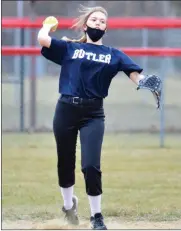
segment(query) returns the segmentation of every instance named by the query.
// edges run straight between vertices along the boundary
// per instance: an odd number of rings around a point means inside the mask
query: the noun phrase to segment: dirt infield
[[[24,220],[14,221],[7,221],[2,223],[2,229],[17,229],[15,230],[22,229],[26,229],[41,230],[39,229],[46,230],[51,230],[78,229],[90,229],[90,226],[88,221],[81,220],[79,225],[78,227],[65,225],[63,220],[58,219],[54,219],[52,220],[48,220],[41,223],[39,222],[33,222]],[[126,222],[122,221],[117,218],[108,218],[106,219],[105,219],[108,229],[180,229],[181,227],[181,220],[177,221],[153,222],[142,221],[132,222]]]

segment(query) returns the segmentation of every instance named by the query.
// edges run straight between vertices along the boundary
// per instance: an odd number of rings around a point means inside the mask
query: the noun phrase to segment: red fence
[[[158,30],[162,29],[175,28],[181,28],[181,18],[155,18],[151,17],[147,18],[142,18],[136,17],[138,18],[110,18],[108,21],[108,29],[141,29],[145,28],[150,29],[158,29]],[[138,56],[181,56],[181,48],[161,48],[155,47],[157,48],[119,48],[123,51],[129,55]],[[44,18],[38,18],[34,21],[28,18],[8,18],[2,18],[2,28],[22,28],[26,29],[33,28],[41,28]],[[34,47],[18,47],[2,46],[2,55],[40,55],[40,48]],[[70,29],[74,20],[73,18],[58,18],[59,24],[58,29]]]
[[[181,48],[120,48],[122,51],[131,56],[171,56],[181,56]],[[14,55],[12,56],[19,55],[40,55],[40,48],[34,47],[15,47],[5,46],[3,47],[2,48],[2,54],[5,56]]]
[[[140,17],[134,18],[117,18],[113,17],[115,18],[110,18],[108,21],[108,28],[111,29],[141,29],[146,28],[150,29],[181,28],[181,18],[154,18],[150,17],[146,18],[138,18]],[[32,22],[30,18],[12,18],[10,17],[6,18],[6,17],[2,19],[2,28],[40,28],[44,19],[44,18],[41,17],[36,19],[37,20],[33,21]],[[72,18],[57,18],[59,22],[59,24],[58,28],[61,29],[67,29],[71,27],[73,23],[74,19]]]
[[[121,29],[149,29],[160,30],[176,28],[181,28],[181,18],[155,18],[151,17],[147,18],[110,18],[108,21],[108,30]],[[167,47],[159,48],[161,47],[148,48],[130,47],[128,48],[119,48],[127,54],[131,56],[181,56],[181,48],[171,48]],[[2,18],[2,29],[16,29],[14,28],[29,29],[33,28],[36,29],[41,28],[44,18],[38,18],[34,21],[28,18]],[[32,66],[34,66],[35,60],[33,56],[36,55],[40,55],[40,47],[26,47],[22,46],[20,47],[6,46],[2,46],[2,55],[5,56],[28,55],[32,55]],[[31,69],[30,83],[31,87],[30,94],[30,113],[31,111],[30,120],[30,127],[33,131],[36,127],[36,84],[35,68]],[[21,89],[20,105],[20,130],[24,132],[24,83],[23,68],[20,68]],[[58,29],[70,29],[75,19],[69,18],[58,18],[59,24]],[[163,148],[164,128],[164,110],[161,110],[160,119],[160,143]]]

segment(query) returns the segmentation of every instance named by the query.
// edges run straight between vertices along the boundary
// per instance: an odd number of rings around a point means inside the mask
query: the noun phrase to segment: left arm
[[[162,82],[160,78],[158,76],[154,75],[149,75],[145,76],[135,71],[136,72],[131,72],[129,77],[137,86],[137,90],[142,89],[146,89],[150,90],[153,94],[153,95],[156,100],[158,110],[160,107],[161,98],[162,88]]]
[[[128,56],[123,52],[117,50],[117,56],[119,61],[118,64],[118,69],[119,71],[123,71],[136,85],[138,85],[139,81],[145,77],[142,73],[143,69],[138,65]]]
[[[119,51],[118,52],[118,60],[119,58],[118,69],[119,71],[123,71],[137,86],[137,90],[145,88],[151,91],[153,94],[156,100],[157,104],[157,108],[161,107],[160,106],[160,103],[162,87],[162,82],[160,78],[158,76],[154,75],[145,76],[142,74],[143,69],[138,65],[129,57],[124,53]]]
[[[132,80],[137,86],[140,80],[145,78],[145,76],[144,75],[139,73],[135,71],[133,72],[131,72],[129,78],[130,76],[131,81]]]

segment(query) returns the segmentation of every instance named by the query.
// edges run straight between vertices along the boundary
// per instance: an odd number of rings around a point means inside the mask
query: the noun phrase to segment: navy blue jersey
[[[47,59],[57,64],[61,65],[61,70],[59,82],[59,93],[74,96],[85,98],[105,98],[108,94],[109,87],[112,79],[119,71],[123,71],[129,77],[130,73],[135,71],[140,73],[143,69],[140,67],[130,58],[124,53],[117,49],[102,45],[98,45],[87,43],[68,42],[63,40],[59,40],[52,38],[50,48],[42,47],[41,54]]]

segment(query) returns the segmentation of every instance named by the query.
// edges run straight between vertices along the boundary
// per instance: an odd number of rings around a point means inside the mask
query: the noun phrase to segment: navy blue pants
[[[57,150],[58,161],[57,166],[58,174],[59,186],[67,188],[75,184],[75,172],[76,150],[76,145],[78,133],[80,131],[81,156],[81,168],[84,175],[86,191],[88,195],[94,196],[102,194],[102,182],[101,177],[102,173],[100,168],[101,152],[105,126],[104,124],[105,114],[104,116],[103,101],[101,100],[96,100],[88,103],[86,102],[73,102],[71,98],[63,97],[63,96],[59,98],[56,106],[54,118],[53,123],[53,129],[55,137]]]

